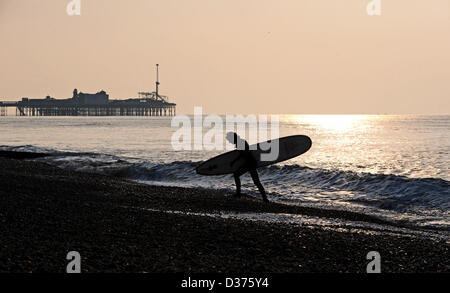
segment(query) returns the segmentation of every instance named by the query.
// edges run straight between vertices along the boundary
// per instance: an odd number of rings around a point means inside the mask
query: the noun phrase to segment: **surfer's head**
[[[237,144],[237,143],[240,138],[238,134],[234,132],[228,132],[226,136],[226,139],[232,144],[238,145]]]

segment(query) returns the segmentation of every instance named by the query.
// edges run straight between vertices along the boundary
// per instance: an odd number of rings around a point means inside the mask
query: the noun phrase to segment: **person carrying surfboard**
[[[262,196],[264,202],[268,202],[265,190],[263,186],[260,181],[258,173],[256,169],[257,167],[257,162],[250,152],[249,144],[236,133],[234,132],[228,132],[227,135],[227,139],[230,143],[234,144],[238,150],[240,154],[237,158],[232,161],[231,164],[232,165],[242,158],[245,160],[245,163],[236,171],[233,174],[235,181],[236,186],[236,190],[235,197],[241,197],[241,185],[240,176],[248,172],[249,172],[251,176],[254,183],[257,187]],[[239,146],[244,146],[244,149],[239,149]]]

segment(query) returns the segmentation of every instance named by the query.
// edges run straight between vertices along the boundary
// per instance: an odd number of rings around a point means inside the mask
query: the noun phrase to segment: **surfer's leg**
[[[252,169],[254,170],[250,170],[250,173],[254,183],[257,187],[262,196],[263,200],[263,201],[268,202],[268,201],[265,190],[259,179],[259,176],[256,169]]]
[[[236,192],[235,196],[238,197],[240,197],[241,193],[241,182],[240,177],[248,171],[248,169],[244,168],[242,168],[240,169],[234,173],[233,174],[235,180],[236,186]]]
[[[241,187],[240,174],[236,173],[233,174],[235,180],[236,188],[236,192],[234,196],[239,197],[241,194]]]

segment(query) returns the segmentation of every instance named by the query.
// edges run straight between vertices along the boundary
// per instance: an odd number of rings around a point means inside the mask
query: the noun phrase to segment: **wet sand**
[[[66,254],[74,250],[80,252],[82,259],[82,272],[211,272],[245,273],[253,272],[365,272],[367,263],[366,256],[369,251],[377,251],[382,255],[382,272],[450,272],[450,244],[444,241],[419,236],[413,237],[385,234],[374,235],[336,231],[290,224],[258,222],[169,213],[163,211],[203,212],[207,213],[222,212],[290,213],[302,215],[385,224],[382,220],[357,213],[290,206],[272,203],[266,204],[256,199],[247,197],[236,199],[227,193],[197,189],[150,186],[127,181],[118,178],[67,171],[39,162],[4,158],[9,155],[0,155],[0,272],[65,272],[67,263]]]

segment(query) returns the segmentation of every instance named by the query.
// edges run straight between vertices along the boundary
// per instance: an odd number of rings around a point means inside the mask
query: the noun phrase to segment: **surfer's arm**
[[[239,154],[240,155],[235,158],[235,159],[231,161],[230,166],[233,166],[243,155],[243,151],[239,150],[238,149]],[[245,142],[244,140],[245,145],[244,145],[245,147],[244,152],[249,152],[249,145],[246,140]]]

